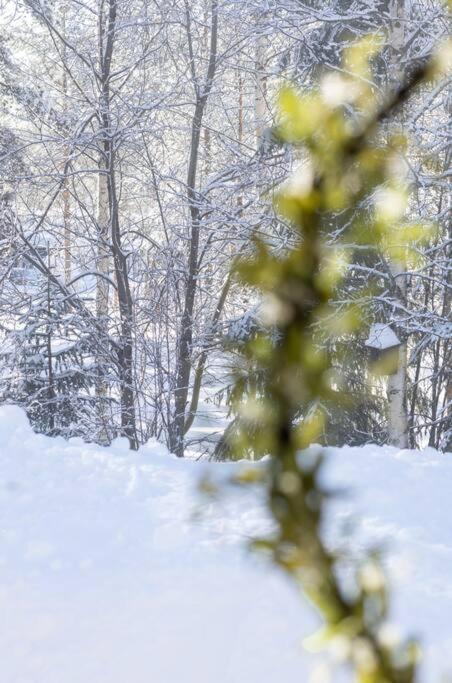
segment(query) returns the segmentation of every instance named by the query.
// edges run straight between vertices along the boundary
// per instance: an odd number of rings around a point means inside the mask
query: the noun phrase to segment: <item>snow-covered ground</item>
[[[300,641],[316,627],[316,620],[308,605],[303,603],[285,577],[246,550],[246,540],[266,524],[263,506],[252,492],[231,492],[218,503],[201,498],[196,487],[206,469],[221,480],[239,466],[176,460],[154,441],[132,456],[120,440],[108,449],[34,435],[18,408],[1,407],[0,416],[0,683],[234,683],[307,682],[313,659],[302,652]],[[349,488],[350,494],[335,505],[330,533],[350,517],[355,523],[356,543],[387,542],[387,562],[395,589],[396,604],[394,620],[406,632],[420,634],[425,650],[423,681],[440,682],[440,675],[452,670],[452,457],[429,450],[420,453],[368,446],[362,449],[333,449],[328,477],[332,483]]]

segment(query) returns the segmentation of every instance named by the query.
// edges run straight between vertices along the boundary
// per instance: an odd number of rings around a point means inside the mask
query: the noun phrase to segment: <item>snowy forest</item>
[[[2,683],[270,683],[299,680],[309,683],[446,683],[451,680],[452,542],[449,519],[452,475],[452,369],[451,77],[450,4],[443,0],[0,0],[0,654]]]
[[[294,242],[293,230],[274,210],[273,195],[302,160],[290,146],[277,144],[272,133],[277,115],[276,97],[285,83],[308,89],[321,83],[336,98],[344,48],[370,33],[385,36],[372,70],[373,92],[381,97],[427,57],[448,31],[445,5],[431,0],[303,2],[299,0],[166,0],[162,3],[140,0],[76,2],[34,0],[2,3],[0,57],[1,110],[0,117],[1,248],[0,321],[2,327],[0,400],[24,407],[35,431],[108,444],[118,435],[126,436],[133,450],[154,436],[181,457],[187,449],[222,459],[228,456],[220,435],[232,420],[228,404],[230,385],[228,369],[237,347],[259,324],[259,301],[252,290],[239,286],[230,271],[235,259],[250,250],[250,237],[258,231],[281,254]],[[451,298],[450,153],[450,81],[445,77],[433,87],[421,87],[389,125],[409,135],[403,160],[410,186],[407,216],[437,224],[437,235],[423,250],[421,266],[412,268],[377,255],[356,251],[337,305],[345,306],[370,279],[376,288],[365,300],[365,327],[346,343],[347,382],[358,399],[354,408],[337,415],[331,408],[324,442],[333,445],[374,443],[450,450],[452,389],[450,335]],[[376,379],[369,374],[369,355],[390,349],[397,353],[397,371]],[[330,236],[333,241],[349,219],[345,219]]]

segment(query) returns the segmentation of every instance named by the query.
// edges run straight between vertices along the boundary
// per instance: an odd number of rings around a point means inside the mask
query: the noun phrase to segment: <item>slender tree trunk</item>
[[[406,344],[402,344],[399,350],[399,362],[397,372],[389,376],[387,387],[387,393],[389,405],[388,410],[389,423],[388,430],[389,442],[393,445],[399,448],[408,448],[409,444],[408,439],[408,430],[407,407],[406,396],[407,384],[406,380],[407,376],[407,351]]]
[[[63,192],[63,222],[64,238],[63,236],[64,244],[64,268],[65,282],[66,284],[70,282],[72,278],[72,264],[70,220],[70,195],[68,187],[68,180],[66,176]]]
[[[400,448],[409,448],[409,437],[407,403],[407,384],[408,356],[406,339],[402,337],[402,343],[399,349],[399,360],[397,370],[394,374],[389,376],[387,386],[389,424],[388,429],[389,442],[393,445]],[[393,76],[395,85],[400,82],[402,74],[400,61],[404,42],[404,21],[405,13],[404,0],[391,0],[390,4],[391,22],[391,29],[390,40],[392,51]],[[407,287],[406,268],[404,263],[392,261],[389,266],[402,302],[406,302]]]
[[[63,166],[65,174],[62,190],[63,212],[63,239],[65,284],[69,283],[72,278],[71,230],[70,227],[70,201],[69,182],[66,170],[66,165],[69,155],[69,148],[67,143],[64,148],[64,153]],[[62,49],[62,62],[63,66],[62,79],[63,105],[64,115],[67,111],[68,83],[67,72],[67,48],[63,42]],[[66,7],[63,3],[60,10],[61,14],[61,32],[64,37],[66,33]]]
[[[259,16],[256,21],[256,29],[257,33],[256,38],[255,75],[255,120],[256,144],[258,148],[263,144],[265,131],[268,121],[267,88],[267,80],[265,68],[265,64],[267,44],[267,38],[261,32],[261,27],[262,21]]]
[[[110,104],[110,85],[111,67],[116,33],[117,0],[101,1],[99,16],[99,60],[101,68],[100,89],[100,121],[102,129],[102,154],[105,165],[105,175],[107,190],[108,223],[111,239],[111,247],[119,307],[120,327],[120,338],[118,344],[117,359],[120,389],[121,419],[121,433],[128,438],[131,449],[138,449],[134,392],[133,369],[133,305],[128,274],[127,258],[122,249],[119,216],[119,208],[116,188],[115,169],[115,138],[112,132]],[[102,209],[105,208],[105,189],[100,172],[99,181],[101,185]]]
[[[106,341],[108,337],[109,298],[109,287],[107,278],[110,268],[110,258],[108,245],[110,224],[107,170],[104,156],[102,153],[99,160],[99,171],[97,181],[97,217],[98,235],[96,265],[96,269],[100,276],[97,280],[96,289],[96,315],[101,331],[101,338]],[[96,370],[97,374],[95,387],[97,411],[99,424],[97,439],[100,443],[106,444],[110,443],[109,417],[107,408],[108,394],[108,383],[105,376],[105,351],[99,344],[96,361]]]
[[[192,425],[195,417],[199,401],[203,375],[204,373],[209,351],[208,345],[210,340],[214,334],[226,301],[232,282],[231,274],[229,275],[222,289],[210,326],[210,333],[206,341],[205,346],[200,355],[196,369],[193,385],[191,401],[184,427],[184,434],[188,431]]]
[[[113,258],[119,305],[121,335],[118,354],[118,363],[120,378],[121,408],[121,426],[122,434],[128,438],[131,449],[137,450],[139,445],[136,427],[136,417],[134,387],[133,356],[133,304],[128,274],[127,258],[122,249],[114,169],[114,152],[110,149],[109,195],[111,215],[112,243]]]
[[[55,428],[55,403],[56,393],[54,383],[54,379],[51,338],[52,337],[51,310],[51,293],[50,280],[48,277],[47,282],[47,314],[48,318],[46,334],[47,357],[48,367],[48,433],[52,435]],[[49,268],[50,266],[50,250],[48,245],[48,250]]]
[[[202,84],[198,84],[196,75],[192,73],[195,90],[195,109],[192,121],[189,164],[187,178],[187,198],[189,210],[190,234],[187,281],[185,288],[184,306],[181,320],[176,363],[176,384],[174,394],[174,415],[170,429],[169,440],[170,450],[180,457],[184,456],[184,439],[187,405],[192,361],[191,357],[193,334],[193,315],[197,286],[200,228],[200,215],[199,196],[197,190],[197,174],[200,146],[200,139],[202,124],[206,106],[211,90],[216,69],[217,53],[218,21],[218,0],[212,0],[211,7],[211,28],[210,37],[209,60],[206,77]]]
[[[445,430],[446,435],[443,446],[446,451],[452,451],[452,345],[451,340],[446,339],[444,343],[444,350],[443,359],[445,379],[445,397],[444,401],[445,419]],[[452,268],[449,266],[452,261],[452,222],[450,219],[451,199],[452,195],[450,191],[452,183],[451,177],[449,176],[445,195],[447,206],[449,212],[448,233],[449,240],[446,252],[446,261],[449,265],[445,279],[445,286],[443,308],[443,318],[448,321],[452,320]],[[445,165],[445,169],[449,168],[452,158],[452,150],[450,146],[446,154]],[[452,94],[449,90],[448,107],[448,113],[452,115]],[[450,257],[447,261],[447,255]]]

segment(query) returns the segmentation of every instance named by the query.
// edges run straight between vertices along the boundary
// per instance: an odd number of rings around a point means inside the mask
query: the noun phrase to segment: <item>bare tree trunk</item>
[[[169,435],[170,449],[179,457],[183,457],[184,453],[185,414],[188,397],[192,360],[191,356],[193,333],[193,318],[195,298],[197,286],[200,227],[200,214],[199,199],[197,191],[197,172],[199,156],[201,128],[206,106],[211,90],[216,70],[218,26],[218,0],[212,0],[211,7],[211,23],[209,57],[207,72],[204,82],[199,84],[194,71],[195,67],[192,60],[192,75],[195,91],[195,109],[192,121],[189,164],[187,178],[187,196],[190,220],[190,237],[187,282],[185,288],[185,297],[179,337],[176,364],[176,385],[174,395],[174,415]],[[187,30],[190,31],[190,20],[189,9],[187,5]]]
[[[109,273],[109,249],[108,245],[110,224],[107,173],[104,155],[102,153],[99,160],[99,172],[97,182],[97,217],[98,235],[96,265],[96,269],[98,273],[96,289],[96,316],[102,332],[101,336],[105,341],[108,337],[109,295],[109,287],[107,277]],[[105,360],[104,351],[99,345],[96,361],[96,401],[99,424],[99,432],[96,439],[101,443],[108,444],[110,440],[109,429],[109,419],[107,407],[108,391],[108,383],[105,376]]]
[[[444,449],[448,451],[452,451],[452,344],[450,339],[444,342],[443,369],[446,378],[445,383],[445,392],[444,407],[446,419]],[[445,193],[445,198],[449,212],[448,233],[449,240],[446,255],[449,255],[447,274],[445,280],[445,287],[443,307],[443,319],[450,321],[452,318],[452,270],[450,267],[452,256],[452,222],[450,219],[450,211],[452,202],[450,189],[452,184],[452,180],[449,175],[447,186]],[[452,156],[452,150],[449,146],[445,160],[445,170],[450,167]],[[447,111],[450,115],[452,112],[452,94],[449,90]]]
[[[257,33],[256,38],[255,76],[255,121],[256,141],[257,149],[263,144],[265,131],[268,121],[267,86],[267,79],[265,69],[265,63],[267,44],[267,38],[261,32],[261,20],[259,16],[256,21],[256,29]]]
[[[407,405],[407,347],[405,342],[398,349],[399,356],[398,367],[396,372],[388,377],[387,389],[388,403],[388,430],[389,442],[393,445],[400,448],[408,448],[408,428]]]
[[[131,449],[136,450],[138,446],[134,393],[133,370],[133,306],[128,274],[127,259],[122,249],[115,175],[115,139],[112,134],[110,104],[110,77],[115,38],[117,11],[117,0],[108,0],[106,9],[104,12],[104,0],[101,0],[99,16],[99,56],[101,69],[100,84],[100,121],[102,129],[102,139],[103,155],[106,167],[105,176],[107,182],[108,212],[108,223],[111,234],[111,248],[119,306],[120,326],[120,335],[117,356],[120,391],[121,415],[121,433],[128,438]],[[105,201],[105,190],[102,186],[102,201]]]
[[[210,337],[207,338],[203,349],[198,360],[193,385],[192,396],[184,428],[184,434],[188,431],[192,425],[195,417],[199,401],[202,380],[208,356],[209,349],[208,347],[210,339],[214,334],[226,301],[232,282],[232,276],[229,275],[223,287],[216,307],[212,319],[210,327]]]
[[[56,393],[54,383],[54,378],[52,352],[52,346],[51,339],[52,335],[51,314],[51,293],[50,280],[48,277],[47,282],[47,311],[48,319],[46,333],[46,337],[48,372],[48,408],[49,412],[48,429],[48,433],[52,434],[55,428],[55,421],[54,402],[56,397]],[[50,269],[50,250],[48,244],[48,265]]]
[[[447,380],[445,394],[446,425],[446,438],[444,448],[447,451],[452,451],[452,368],[450,346],[445,357],[445,362],[449,364],[447,368]]]
[[[127,259],[122,249],[114,169],[114,152],[110,150],[109,196],[111,213],[112,247],[116,283],[118,296],[120,319],[120,328],[121,332],[118,355],[118,362],[120,378],[121,406],[121,424],[122,434],[128,438],[131,449],[137,450],[139,445],[136,427],[136,418],[134,388],[133,357],[133,304],[128,274]]]
[[[407,387],[407,345],[406,340],[402,338],[402,343],[399,349],[399,359],[397,371],[389,376],[387,385],[388,407],[388,432],[390,444],[400,448],[409,448],[408,438]],[[404,42],[404,20],[405,12],[404,1],[398,0],[391,0],[390,4],[391,22],[391,31],[390,40],[393,53],[393,75],[396,84],[400,82],[401,74],[400,60]],[[406,302],[407,287],[406,268],[404,263],[392,261],[389,266],[402,302]]]
[[[69,183],[67,175],[67,162],[69,155],[69,147],[65,144],[63,166],[65,174],[62,191],[63,211],[63,239],[65,284],[69,283],[72,278],[71,232],[70,229],[70,200]],[[63,107],[64,113],[67,113],[68,82],[67,73],[67,49],[64,42],[62,45],[62,62],[63,66],[62,79]],[[60,10],[61,14],[61,32],[64,37],[66,33],[66,7],[63,3]]]
[[[63,224],[64,238],[63,236],[64,244],[64,266],[65,284],[69,283],[72,279],[72,257],[71,242],[70,219],[70,193],[68,187],[68,179],[66,177],[63,189]]]

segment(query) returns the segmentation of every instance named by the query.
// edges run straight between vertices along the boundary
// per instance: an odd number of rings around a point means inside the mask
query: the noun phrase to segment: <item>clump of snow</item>
[[[223,481],[241,464],[227,465],[178,460],[153,440],[134,455],[120,439],[107,449],[76,440],[50,439],[32,432],[23,413],[15,407],[0,407],[0,646],[1,680],[7,683],[180,683],[265,683],[308,679],[314,660],[302,652],[300,642],[317,627],[315,616],[284,577],[262,560],[246,552],[246,541],[268,525],[261,497],[248,491],[230,491],[218,503],[201,498],[197,483],[206,472]],[[332,449],[327,481],[351,493],[336,502],[327,534],[337,538],[346,522],[353,521],[357,547],[385,543],[387,565],[394,584],[395,606],[394,621],[403,632],[419,634],[425,644],[424,681],[435,681],[451,667],[452,627],[449,617],[452,609],[452,538],[450,528],[452,458],[432,451],[415,452],[369,446],[362,448]]]
[[[367,347],[382,350],[389,349],[400,345],[400,339],[389,325],[384,323],[376,323],[371,326],[369,333],[369,336],[365,343]]]

